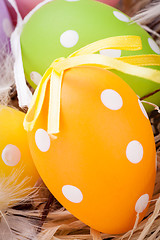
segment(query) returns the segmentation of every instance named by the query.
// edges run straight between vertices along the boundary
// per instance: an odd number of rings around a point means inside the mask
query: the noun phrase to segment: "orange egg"
[[[1,156],[0,161],[0,178],[11,176],[16,170],[17,176],[16,183],[18,184],[26,178],[27,181],[24,187],[33,187],[39,177],[38,173],[33,162],[30,152],[28,144],[27,134],[23,127],[23,122],[25,114],[17,110],[4,106],[0,105],[0,135],[1,139],[0,144],[0,152]]]
[[[29,132],[29,141],[31,152],[37,168],[42,178],[49,189],[61,204],[80,220],[94,229],[104,233],[115,234],[123,233],[132,228],[135,222],[137,213],[140,215],[140,221],[145,216],[149,202],[152,196],[154,186],[156,170],[156,155],[154,139],[151,126],[146,112],[142,104],[132,89],[118,76],[104,69],[90,66],[88,67],[84,66],[70,69],[64,72],[61,97],[60,128],[60,133],[54,135],[50,135],[46,132],[47,126],[48,103],[49,97],[49,85],[48,83],[46,99],[43,105],[42,110],[33,130]]]

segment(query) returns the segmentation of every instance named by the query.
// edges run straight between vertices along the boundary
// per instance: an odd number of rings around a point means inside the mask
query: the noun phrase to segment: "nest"
[[[116,239],[114,240],[122,239],[141,240],[145,239],[150,240],[160,239],[160,158],[160,113],[157,111],[153,111],[150,115],[150,119],[155,137],[155,140],[157,152],[157,174],[154,192],[147,214],[141,223],[137,225],[135,222],[134,229],[125,234],[113,236],[105,234],[101,234],[95,230],[91,229],[83,223],[77,219],[65,209],[61,205],[48,190],[40,178],[30,194],[30,189],[21,190],[21,187],[25,185],[25,180],[17,186],[14,186],[15,182],[14,180],[18,178],[19,172],[14,173],[13,175],[6,178],[0,179],[0,203],[1,201],[2,194],[5,194],[2,199],[6,199],[5,204],[6,205],[0,206],[0,240],[9,240],[13,239],[22,240],[28,239],[29,240],[55,240],[62,239],[89,240]],[[147,30],[160,46],[160,14],[160,1],[144,0],[122,0],[119,5],[119,9],[131,16],[135,20],[146,30]],[[1,53],[3,57],[3,62],[0,68],[0,100],[1,104],[9,105],[18,108],[17,98],[13,75],[13,59],[11,54]],[[22,197],[28,193],[27,197]],[[6,85],[2,85],[4,81]]]

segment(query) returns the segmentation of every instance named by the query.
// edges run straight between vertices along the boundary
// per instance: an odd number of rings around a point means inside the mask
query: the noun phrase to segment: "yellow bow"
[[[103,68],[110,69],[115,69],[121,72],[151,80],[155,82],[160,83],[160,71],[148,68],[140,67],[141,66],[160,66],[160,55],[140,55],[124,57],[116,58],[112,58],[98,54],[95,54],[99,51],[105,49],[111,49],[128,50],[132,51],[141,50],[142,46],[140,37],[136,36],[119,36],[115,37],[108,38],[95,42],[84,47],[70,55],[68,58],[60,58],[54,61],[44,74],[33,96],[30,107],[25,117],[24,122],[24,126],[25,130],[30,131],[33,129],[37,119],[39,117],[45,97],[46,90],[48,82],[50,81],[50,95],[49,99],[48,120],[48,126],[47,132],[50,134],[54,134],[59,133],[60,111],[60,102],[61,88],[64,70],[74,67],[84,65],[95,65]]]

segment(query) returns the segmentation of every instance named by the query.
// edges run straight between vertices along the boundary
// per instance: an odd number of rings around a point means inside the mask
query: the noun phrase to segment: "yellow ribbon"
[[[155,82],[160,83],[160,71],[148,68],[142,67],[140,66],[160,66],[160,55],[141,55],[131,56],[116,58],[112,58],[98,54],[95,54],[99,51],[105,49],[111,49],[128,50],[132,51],[141,50],[142,46],[140,37],[136,36],[119,36],[115,37],[108,38],[95,42],[84,47],[70,55],[68,58],[60,58],[55,60],[47,70],[43,76],[33,96],[30,107],[25,117],[24,122],[24,126],[25,130],[30,131],[33,129],[36,122],[40,114],[45,97],[46,90],[48,82],[50,81],[50,93],[49,100],[48,117],[48,121],[47,132],[50,134],[54,134],[59,133],[60,111],[60,102],[61,88],[63,76],[64,71],[68,69],[73,67],[85,65],[98,66],[102,68],[111,69],[115,69],[124,73],[147,79]]]

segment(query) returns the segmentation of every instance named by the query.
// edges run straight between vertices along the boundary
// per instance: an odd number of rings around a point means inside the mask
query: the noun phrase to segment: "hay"
[[[122,239],[141,240],[145,239],[150,240],[160,239],[160,115],[156,110],[150,114],[150,119],[155,137],[155,141],[157,150],[157,173],[154,193],[148,211],[144,220],[138,225],[135,222],[135,227],[129,232],[122,235],[113,236],[105,234],[101,234],[95,230],[91,229],[83,223],[77,219],[60,205],[56,199],[52,196],[41,180],[37,184],[33,190],[33,193],[24,198],[23,194],[28,192],[28,188],[22,191],[20,189],[27,179],[15,188],[17,173],[7,178],[0,179],[0,240],[9,240],[13,239],[22,240],[56,240],[60,239],[89,240],[93,239],[94,240],[111,239],[118,240]],[[160,35],[160,19],[159,14],[160,10],[160,1],[143,0],[139,1],[133,0],[122,0],[119,6],[120,9],[129,15],[151,33],[160,46],[159,33]],[[13,70],[13,59],[10,53],[3,53],[1,56],[2,63],[0,69],[0,103],[7,105],[11,105],[18,108],[16,94],[16,90],[14,85]]]

